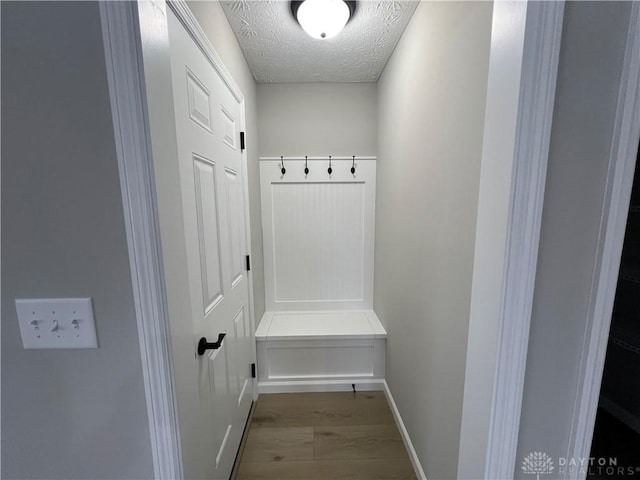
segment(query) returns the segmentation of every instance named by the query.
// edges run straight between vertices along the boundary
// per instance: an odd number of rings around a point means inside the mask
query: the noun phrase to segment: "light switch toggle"
[[[39,324],[38,320],[33,320],[29,323],[33,328],[37,338],[40,338],[40,331]]]
[[[53,323],[53,327],[50,331],[54,333],[57,332],[59,329],[58,321],[54,319],[52,323]]]

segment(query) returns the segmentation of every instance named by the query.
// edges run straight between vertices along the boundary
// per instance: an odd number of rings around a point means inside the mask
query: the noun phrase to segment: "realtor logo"
[[[547,453],[541,452],[532,452],[523,459],[521,468],[525,474],[536,474],[536,480],[540,480],[540,475],[547,474],[551,474],[554,470],[554,466],[552,458]]]

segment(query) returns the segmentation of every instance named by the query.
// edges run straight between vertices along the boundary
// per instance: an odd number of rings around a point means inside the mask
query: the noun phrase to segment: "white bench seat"
[[[349,390],[354,383],[361,390],[381,390],[384,375],[386,332],[373,310],[356,310],[351,311],[282,311],[265,313],[256,331],[258,363],[258,385],[260,393],[279,392]]]
[[[375,313],[371,310],[359,311],[277,312],[266,312],[256,331],[256,341],[262,341],[266,340],[307,339],[313,340],[322,339],[385,338],[387,333]]]

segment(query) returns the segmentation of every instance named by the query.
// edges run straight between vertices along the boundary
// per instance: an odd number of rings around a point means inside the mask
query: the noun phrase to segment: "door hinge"
[[[240,148],[241,150],[245,150],[245,132],[240,132]]]
[[[253,363],[251,365],[251,376],[252,378],[256,378],[256,365],[257,364]]]
[[[249,271],[251,270],[250,257],[250,255],[246,255],[246,270]]]

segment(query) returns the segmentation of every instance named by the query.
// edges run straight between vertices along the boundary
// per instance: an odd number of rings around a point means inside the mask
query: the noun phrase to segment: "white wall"
[[[492,16],[492,4],[481,2],[421,2],[380,79],[378,87],[378,161],[374,308],[388,330],[387,353],[387,380],[428,479],[456,478],[462,408],[474,245]]]
[[[264,265],[262,249],[261,211],[260,200],[260,178],[258,160],[258,120],[256,84],[246,61],[243,53],[218,1],[187,1],[189,7],[245,97],[246,140],[249,193],[253,282],[254,290],[254,299],[256,322],[261,318],[265,308],[264,285]]]
[[[96,2],[2,2],[2,347],[2,478],[125,479],[153,478],[152,457],[127,250],[98,7]],[[92,297],[100,349],[87,350],[23,350],[13,300],[17,297],[85,297]]]
[[[520,462],[530,451],[543,451],[555,457],[567,455],[569,435],[576,392],[578,374],[598,238],[614,116],[630,12],[630,2],[566,2],[544,205],[522,412],[516,469],[518,478],[531,478],[521,472]]]
[[[377,114],[376,83],[290,83],[286,84],[257,84],[258,98],[259,156],[292,156],[307,155],[311,156],[346,155],[366,156],[376,155],[377,147]]]

